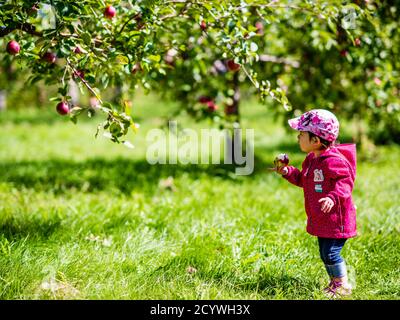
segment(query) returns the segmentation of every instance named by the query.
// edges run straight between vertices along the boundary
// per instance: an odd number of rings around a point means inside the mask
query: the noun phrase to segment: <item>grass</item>
[[[323,265],[319,258],[316,238],[306,234],[302,190],[265,170],[278,152],[288,152],[294,165],[299,166],[305,155],[298,150],[294,133],[287,133],[280,124],[269,115],[265,107],[250,102],[243,105],[244,126],[255,129],[256,166],[253,175],[240,177],[233,174],[229,165],[149,165],[146,160],[146,131],[163,123],[162,115],[175,106],[162,103],[151,97],[145,99],[137,97],[134,112],[142,127],[136,136],[129,136],[136,149],[113,144],[104,138],[94,139],[97,123],[103,120],[97,116],[92,120],[82,121],[77,125],[47,109],[8,111],[0,114],[1,137],[0,142],[0,299],[325,299],[321,291],[328,281]],[[348,241],[343,252],[356,288],[351,299],[400,299],[400,222],[398,192],[400,188],[400,148],[396,146],[378,147],[374,160],[360,160],[354,196],[358,209],[358,237]],[[207,127],[206,123],[196,123],[183,116],[179,120],[184,127]],[[161,182],[173,176],[173,189]]]

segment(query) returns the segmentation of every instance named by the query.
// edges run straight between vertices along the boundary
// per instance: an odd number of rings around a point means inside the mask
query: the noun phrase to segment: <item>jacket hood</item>
[[[321,156],[326,157],[339,157],[346,160],[351,168],[351,172],[353,176],[353,180],[355,179],[356,171],[356,164],[357,160],[356,151],[356,145],[354,144],[348,143],[350,144],[341,144],[335,145],[321,155]]]

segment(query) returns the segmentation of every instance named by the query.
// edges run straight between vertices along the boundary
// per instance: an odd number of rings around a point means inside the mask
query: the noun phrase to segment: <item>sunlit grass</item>
[[[1,137],[0,142],[0,299],[325,299],[321,291],[328,280],[319,257],[316,239],[306,233],[302,191],[266,170],[277,152],[288,152],[293,163],[299,166],[305,155],[298,151],[294,133],[286,133],[280,123],[271,119],[265,107],[250,103],[244,105],[243,115],[245,127],[255,129],[256,168],[252,176],[236,177],[230,168],[222,165],[149,165],[146,160],[146,132],[165,121],[159,116],[174,105],[161,105],[153,98],[146,100],[140,96],[134,104],[141,127],[138,133],[129,137],[136,149],[113,144],[103,137],[93,138],[100,116],[75,124],[49,110],[8,112],[0,114]],[[391,146],[378,148],[378,157],[372,162],[360,161],[354,195],[358,210],[358,236],[347,243],[343,252],[356,287],[352,299],[399,299],[400,223],[398,192],[400,185],[399,166],[400,148]],[[178,119],[184,127],[196,128],[207,127],[207,123],[195,123],[184,116]],[[172,183],[165,182],[168,177],[173,177]]]

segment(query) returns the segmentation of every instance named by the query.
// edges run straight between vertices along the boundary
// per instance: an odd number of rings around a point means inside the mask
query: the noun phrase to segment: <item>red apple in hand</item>
[[[61,115],[65,115],[69,113],[70,110],[69,109],[68,103],[64,101],[63,101],[59,103],[58,103],[56,107],[57,112]]]
[[[289,163],[289,158],[287,154],[283,153],[281,154],[280,154],[275,158],[274,163],[275,167],[279,168],[285,166],[287,166]]]
[[[18,54],[20,51],[20,46],[18,42],[14,40],[13,40],[9,42],[8,41],[7,47],[6,49],[9,54],[14,55]]]
[[[234,72],[240,69],[240,64],[235,63],[234,60],[230,59],[232,60],[228,60],[227,63],[228,68],[230,71],[234,71]]]
[[[104,15],[105,17],[109,19],[112,19],[116,14],[116,10],[113,6],[109,5],[105,8]]]

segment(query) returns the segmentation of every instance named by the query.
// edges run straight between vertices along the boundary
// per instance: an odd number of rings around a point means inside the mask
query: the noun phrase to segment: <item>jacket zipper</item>
[[[315,159],[315,158],[311,160],[310,161],[310,162],[306,170],[304,175],[307,176],[310,169],[312,165],[312,163]]]
[[[342,234],[344,234],[344,227],[342,213],[340,201],[340,198],[337,199],[338,205],[337,203],[339,217],[340,219],[340,229]]]

